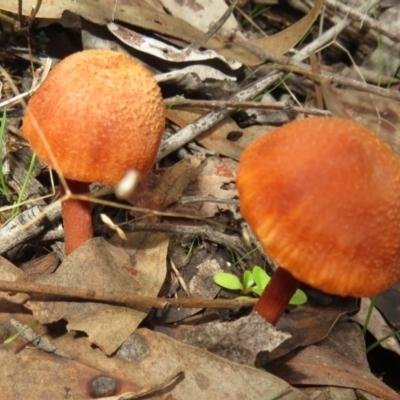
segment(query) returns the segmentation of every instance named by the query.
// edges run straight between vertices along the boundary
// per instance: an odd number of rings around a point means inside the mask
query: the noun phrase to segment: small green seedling
[[[228,273],[217,273],[214,277],[214,282],[223,288],[234,291],[239,290],[243,294],[237,298],[239,299],[243,299],[255,296],[260,297],[271,279],[263,269],[255,265],[252,271],[245,271],[243,275],[243,280],[241,281],[236,275]],[[290,300],[290,305],[298,305],[303,304],[307,301],[307,297],[305,293],[298,289]]]
[[[5,344],[9,344],[19,337],[20,336],[26,331],[38,325],[39,323],[39,321],[35,320],[29,324],[25,326],[25,327],[15,334],[7,338],[3,343]]]

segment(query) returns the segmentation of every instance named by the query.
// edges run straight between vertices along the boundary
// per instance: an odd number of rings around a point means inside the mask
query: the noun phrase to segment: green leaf
[[[289,303],[289,304],[294,305],[299,305],[303,304],[307,302],[307,297],[305,293],[302,290],[298,289],[297,289],[295,293],[292,297]]]
[[[244,288],[243,284],[241,282],[238,277],[232,274],[222,272],[224,273],[217,273],[214,277],[214,282],[220,286],[226,289],[233,290],[243,290]]]
[[[256,284],[257,289],[260,293],[259,296],[264,291],[269,282],[271,278],[268,275],[262,268],[258,266],[254,266],[252,274],[255,282]]]
[[[246,289],[248,289],[255,284],[252,273],[250,273],[252,272],[247,270],[247,271],[244,272],[243,279],[244,285]]]

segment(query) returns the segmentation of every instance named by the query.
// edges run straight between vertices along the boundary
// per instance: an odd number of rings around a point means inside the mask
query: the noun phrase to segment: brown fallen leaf
[[[128,201],[137,207],[146,208],[158,211],[163,211],[170,205],[178,201],[191,181],[196,178],[199,172],[199,167],[205,159],[205,155],[200,153],[192,157],[189,157],[175,164],[171,167],[167,169],[151,171],[147,177],[140,183]],[[138,214],[133,212],[134,215]]]
[[[229,200],[237,198],[238,194],[234,184],[238,163],[232,159],[211,156],[205,159],[199,168],[197,178],[192,182],[188,186],[184,193],[181,201],[170,206],[168,210],[177,213],[193,215],[206,218],[211,217],[219,213],[230,209]],[[213,198],[218,201],[213,202]],[[226,204],[222,200],[227,200]]]
[[[365,391],[386,400],[399,400],[400,396],[395,392],[383,383],[370,372],[359,365],[352,362],[333,351],[315,346],[309,346],[301,350],[291,353],[284,357],[274,361],[265,367],[268,371],[294,385],[317,385],[346,387]]]
[[[370,370],[369,363],[367,358],[365,338],[362,332],[361,326],[352,321],[347,316],[339,319],[337,323],[333,327],[326,338],[317,343],[317,346],[333,351],[345,358],[367,370]]]
[[[99,290],[106,288],[111,291],[133,293],[156,297],[164,281],[166,272],[166,255],[168,244],[168,237],[162,233],[148,234],[134,233],[128,235],[127,242],[115,237],[110,244],[101,238],[96,238],[86,243],[66,258],[54,274],[44,276],[37,280],[40,283],[70,287],[84,287],[88,289]],[[87,333],[91,341],[100,347],[108,354],[112,354],[121,344],[137,327],[146,316],[149,310],[140,310],[106,304],[87,302],[55,302],[29,301],[27,306],[41,323],[49,323],[64,319],[68,321],[68,330],[82,331]]]
[[[284,54],[297,44],[307,33],[318,16],[323,4],[323,0],[317,0],[314,5],[314,6],[307,15],[286,29],[272,36],[259,39],[252,40],[252,43],[267,50],[271,50],[278,54]]]
[[[183,344],[163,334],[139,328],[132,337],[135,342],[139,341],[141,349],[147,349],[138,354],[144,354],[152,359],[160,368],[164,369],[164,360],[175,361],[181,365],[183,372],[182,378],[173,385],[154,393],[148,399],[166,399],[185,400],[190,399],[203,400],[219,400],[225,398],[230,399],[235,398],[243,400],[253,400],[268,395],[279,394],[285,392],[285,400],[304,400],[308,398],[296,389],[291,387],[285,382],[261,370],[232,362],[201,349]],[[129,357],[130,352],[123,346],[118,353],[124,351],[125,357]],[[135,351],[138,346],[131,345],[134,355],[139,353]]]
[[[184,400],[190,399],[203,400],[219,400],[223,398],[237,398],[243,400],[253,400],[268,395],[285,393],[285,400],[307,400],[306,396],[280,379],[264,371],[229,361],[198,348],[183,344],[163,334],[150,331],[142,328],[136,331],[123,345],[114,356],[108,357],[99,349],[91,347],[88,338],[69,333],[56,338],[50,339],[59,352],[68,355],[69,359],[55,356],[23,346],[23,339],[18,339],[9,346],[0,348],[0,360],[4,361],[0,382],[2,390],[2,400],[22,399],[27,400],[71,398],[77,400],[99,397],[111,400],[137,398],[146,394],[146,399],[163,400],[167,399]],[[112,390],[108,393],[95,394],[106,382]]]
[[[207,32],[212,24],[215,24],[228,8],[227,3],[223,0],[214,0],[211,2],[208,0],[199,0],[187,2],[183,2],[174,0],[160,0],[163,5],[171,14],[186,20],[190,21],[191,25],[203,32]],[[235,18],[234,14],[231,14],[227,20],[221,28],[222,36],[229,36],[235,30],[240,29],[239,24]]]
[[[164,370],[150,357],[145,357],[141,360],[137,359],[135,363],[125,361],[119,358],[106,356],[100,349],[91,348],[88,338],[84,337],[76,338],[76,333],[68,333],[56,339],[49,337],[50,347],[54,349],[51,353],[41,347],[41,342],[47,340],[45,327],[39,326],[34,329],[37,333],[38,341],[27,343],[22,336],[7,345],[0,346],[0,358],[2,365],[2,374],[0,375],[1,399],[5,400],[22,399],[26,400],[49,399],[67,399],[82,400],[94,398],[121,399],[124,393],[131,393],[130,399],[141,396],[159,389],[170,384],[182,373],[182,366],[174,360],[165,359],[163,363]],[[26,324],[32,320],[33,316],[22,314],[22,310],[13,310],[2,304],[1,322],[9,324],[13,317]]]
[[[4,258],[0,256],[0,280],[12,281],[21,280],[31,280],[31,278],[21,270]],[[21,293],[11,294],[4,292],[0,292],[0,299],[4,299],[17,304],[21,304],[28,300],[31,297],[27,294]]]
[[[373,131],[383,140],[390,145],[394,152],[400,155],[400,117],[398,112],[400,102],[393,101],[374,94],[348,89],[339,89],[327,84],[322,84],[321,86],[326,106],[335,116],[354,120],[364,125]]]
[[[38,11],[37,18],[49,18],[60,19],[64,11],[68,11],[97,24],[104,25],[111,21],[121,21],[136,27],[141,28],[168,38],[174,38],[189,44],[194,42],[204,34],[182,19],[165,13],[148,5],[143,1],[126,0],[116,3],[111,0],[103,0],[100,2],[96,0],[75,1],[65,0],[42,0],[39,12]],[[258,57],[241,46],[232,43],[220,38],[211,38],[203,47],[214,50],[227,58],[241,62],[247,65],[259,65],[262,61]],[[7,0],[0,0],[0,9],[16,14],[18,14],[18,3]],[[30,15],[31,11],[36,4],[36,0],[24,0],[22,3],[22,14],[26,16]]]
[[[225,322],[217,321],[191,327],[180,325],[175,328],[168,329],[168,331],[174,338],[187,344],[205,349],[213,353],[238,363],[254,366],[257,358],[257,354],[261,351],[272,351],[282,344],[286,340],[290,338],[289,334],[279,331],[256,313],[252,313],[247,316],[238,319],[232,322]]]
[[[323,307],[319,306],[313,306],[310,300],[305,304],[297,307],[289,313],[284,315],[277,324],[277,328],[281,331],[290,334],[291,337],[275,350],[269,353],[261,353],[258,362],[262,365],[287,354],[301,346],[308,346],[316,343],[327,337],[329,333],[341,315],[345,314],[356,309],[356,300],[351,298],[343,298],[322,294],[321,303],[331,301],[331,304]]]

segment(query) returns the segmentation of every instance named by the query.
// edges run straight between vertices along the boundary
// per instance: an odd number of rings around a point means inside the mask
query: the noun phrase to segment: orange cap
[[[241,211],[269,256],[298,280],[325,292],[344,296],[367,297],[383,291],[400,278],[400,161],[390,148],[372,132],[360,124],[348,120],[336,118],[310,118],[290,123],[262,137],[247,148],[241,157],[237,180],[240,197]]]
[[[88,50],[73,54],[62,61],[52,70],[30,101],[23,125],[23,134],[39,157],[67,178],[73,180],[83,182],[100,182],[111,185],[116,184],[129,169],[135,169],[143,176],[148,172],[155,160],[165,125],[165,110],[159,86],[149,72],[142,66],[128,57],[113,51],[103,50]],[[52,157],[47,150],[51,149]]]

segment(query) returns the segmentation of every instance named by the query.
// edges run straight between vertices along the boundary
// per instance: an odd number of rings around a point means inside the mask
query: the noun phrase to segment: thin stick
[[[323,116],[330,116],[333,114],[329,111],[318,109],[294,106],[287,102],[265,103],[248,101],[212,100],[195,100],[179,98],[164,99],[164,105],[178,107],[178,106],[199,107],[216,109],[235,108],[267,109],[278,110],[282,110],[310,115]]]
[[[239,0],[233,0],[228,8],[214,24],[213,23],[208,31],[208,32],[199,38],[189,46],[189,49],[196,50],[197,50],[201,47],[213,36],[219,31],[228,19],[236,6]]]
[[[189,298],[156,298],[128,293],[99,291],[83,288],[66,287],[47,285],[42,285],[35,282],[30,282],[8,281],[0,280],[0,291],[16,293],[24,293],[41,295],[40,301],[44,301],[43,296],[49,296],[48,301],[52,301],[51,296],[65,299],[63,300],[82,299],[94,302],[100,302],[118,304],[133,308],[142,307],[164,309],[169,306],[174,307],[197,308],[213,308],[236,309],[240,307],[252,307],[257,301],[257,299],[231,300]]]
[[[362,91],[374,94],[397,101],[400,101],[400,92],[379,87],[368,84],[352,79],[344,77],[328,71],[323,71],[319,74],[312,73],[310,65],[304,63],[273,52],[262,48],[254,44],[243,36],[240,32],[236,32],[234,38],[234,42],[243,46],[265,61],[269,60],[277,64],[267,66],[276,69],[301,74],[312,80],[323,83],[329,83],[331,82],[350,87]]]

